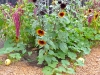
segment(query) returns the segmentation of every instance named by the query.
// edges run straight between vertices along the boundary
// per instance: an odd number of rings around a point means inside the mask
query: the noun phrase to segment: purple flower
[[[88,25],[90,26],[91,21],[92,23],[93,15],[89,15],[88,18]]]
[[[13,14],[12,18],[13,17],[14,22],[16,30],[16,37],[18,38],[20,34],[20,16],[19,11],[17,11]]]

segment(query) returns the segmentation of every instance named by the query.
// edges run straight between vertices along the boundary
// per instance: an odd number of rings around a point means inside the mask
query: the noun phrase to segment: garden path
[[[15,63],[12,63],[12,64],[8,66],[2,65],[0,65],[0,75],[43,75],[41,69],[42,71],[42,66],[40,65],[36,65],[37,62],[31,63],[26,62],[28,61],[23,60]],[[76,74],[74,75],[100,75],[100,46],[92,48],[92,50],[90,54],[85,56],[85,61],[86,59],[85,64],[83,67],[77,67],[76,72]],[[0,60],[5,60],[6,58],[6,56],[4,55],[2,56],[0,56]],[[3,46],[2,41],[0,41],[1,45],[0,43],[1,47],[0,45],[1,48]],[[36,55],[33,55],[33,59],[35,56]]]

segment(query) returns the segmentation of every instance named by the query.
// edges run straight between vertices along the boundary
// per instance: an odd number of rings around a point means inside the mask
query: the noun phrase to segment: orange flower
[[[92,9],[88,9],[88,13],[91,13],[92,11]]]
[[[89,14],[94,13],[93,9],[87,9],[89,10],[85,11],[85,15],[91,15]]]
[[[94,15],[94,20],[96,20],[98,18],[99,14],[98,13]]]
[[[61,19],[62,18],[64,17],[66,13],[62,11],[63,12],[59,12],[58,15]]]
[[[38,40],[38,44],[41,46],[43,46],[47,43],[43,40]]]
[[[39,29],[36,31],[39,36],[44,36],[45,32],[43,30]]]

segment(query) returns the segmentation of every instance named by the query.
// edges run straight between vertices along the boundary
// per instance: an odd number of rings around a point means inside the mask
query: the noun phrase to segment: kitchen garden
[[[0,7],[0,38],[1,38],[5,41],[4,43],[4,47],[0,49],[0,55],[5,54],[6,54],[9,60],[13,62],[19,61],[20,59],[25,57],[25,55],[31,56],[30,55],[34,52],[32,51],[36,51],[38,55],[37,58],[38,63],[36,64],[44,64],[44,66],[43,71],[44,75],[54,75],[71,74],[75,74],[75,70],[77,66],[83,66],[84,64],[84,57],[85,55],[90,53],[92,47],[96,45],[99,45],[100,39],[100,1],[98,0],[97,0],[86,2],[86,6],[81,7],[81,1],[79,0],[63,1],[65,0],[57,1],[54,0],[50,6],[46,6],[37,0],[33,0],[33,2],[29,2],[26,0],[24,0],[22,4],[18,2],[16,6],[12,6],[11,4],[1,4]],[[52,12],[48,12],[49,8],[52,8]],[[6,61],[6,64],[9,65],[8,61]],[[37,3],[38,1],[38,5],[34,5]]]

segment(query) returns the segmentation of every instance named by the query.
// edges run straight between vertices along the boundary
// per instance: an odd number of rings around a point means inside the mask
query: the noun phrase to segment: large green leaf
[[[13,54],[9,54],[9,56],[18,60],[22,59],[21,58],[21,57],[20,53],[11,53]]]
[[[57,58],[53,57],[52,56],[52,61],[58,62]]]
[[[92,49],[88,48],[82,47],[81,49],[84,53],[85,54],[89,54],[91,50]]]
[[[65,56],[66,54],[59,50],[56,54],[55,52],[55,56],[58,58],[65,59]]]
[[[45,61],[48,63],[46,64],[51,64],[52,58],[52,56],[47,56],[49,55],[45,56]]]
[[[75,60],[77,56],[76,53],[70,52],[69,50],[68,55],[68,57],[74,60]]]
[[[46,51],[47,50],[49,50],[49,45],[47,43],[45,46]]]
[[[46,75],[52,75],[53,71],[52,73],[52,68],[48,66],[45,66],[42,71],[44,71],[42,72]]]
[[[11,39],[9,39],[4,42],[4,46],[5,48],[9,47],[13,47],[15,44],[14,42],[13,44]]]
[[[53,49],[56,49],[56,47],[54,43],[52,42],[54,41],[48,40],[48,42]]]
[[[0,55],[6,54],[10,53],[14,51],[14,48],[12,47],[4,48],[6,47],[0,49]]]
[[[100,34],[98,34],[95,36],[95,40],[100,40]]]
[[[59,44],[60,49],[65,53],[69,52],[68,51],[67,44],[62,42],[62,43]]]
[[[71,74],[75,74],[75,72],[73,68],[67,68],[67,73]]]
[[[57,66],[58,62],[53,62],[50,64],[47,65],[51,67],[54,68]]]
[[[66,72],[66,68],[65,68],[62,66],[57,67],[59,68],[55,68],[55,71],[62,73],[62,72]]]
[[[84,65],[83,61],[79,60],[75,60],[77,61],[73,64],[80,66],[84,66]]]
[[[48,54],[53,55],[55,54],[53,50],[49,50]]]
[[[62,65],[65,67],[68,65],[70,65],[70,62],[67,60],[61,60]]]
[[[38,64],[42,64],[45,58],[44,54],[45,52],[45,51],[41,49],[39,52],[38,59]]]

